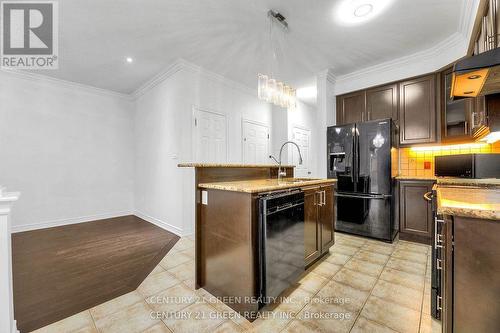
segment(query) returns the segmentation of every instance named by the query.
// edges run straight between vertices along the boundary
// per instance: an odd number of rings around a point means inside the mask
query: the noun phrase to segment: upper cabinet
[[[399,111],[400,133],[400,144],[416,144],[436,142],[436,112],[435,75],[426,76],[406,81],[399,83]]]
[[[452,68],[442,71],[441,78],[441,138],[442,142],[464,141],[470,138],[474,125],[471,120],[475,102],[473,98],[455,99],[451,99]]]
[[[337,97],[337,124],[346,124],[364,121],[366,120],[365,114],[366,106],[366,95],[364,91],[357,92],[348,94]]]
[[[397,84],[391,84],[389,85],[383,86],[370,89],[366,91],[366,110],[367,120],[375,120],[380,119],[391,118],[397,121],[398,115],[398,88]]]

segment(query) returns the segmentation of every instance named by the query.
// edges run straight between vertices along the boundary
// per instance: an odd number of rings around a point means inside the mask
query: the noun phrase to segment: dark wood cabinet
[[[334,200],[334,195],[333,186],[322,186],[320,189],[320,193],[322,193],[322,204],[319,208],[319,223],[318,223],[321,227],[321,253],[328,252],[330,247],[333,245],[334,241]]]
[[[366,91],[366,110],[367,120],[375,120],[380,119],[391,118],[394,120],[398,120],[398,88],[397,84],[391,84],[389,85],[383,86],[370,89]]]
[[[366,120],[365,112],[366,108],[366,96],[365,91],[358,91],[350,94],[342,95],[337,97],[337,124],[346,124],[364,121]]]
[[[314,262],[324,254],[328,252],[330,247],[334,244],[335,199],[334,196],[334,187],[330,185],[328,186],[318,186],[304,189],[305,195],[305,237],[305,263],[307,267]]]
[[[304,231],[305,239],[304,243],[305,253],[305,261],[306,265],[310,264],[320,256],[321,252],[321,227],[318,222],[319,211],[317,207],[319,200],[319,187],[305,189],[304,194]]]
[[[429,75],[417,78],[399,83],[399,112],[400,134],[400,143],[404,145],[427,143],[431,143],[436,142],[436,104],[435,75]]]
[[[441,89],[441,142],[453,142],[458,141],[462,142],[470,139],[474,125],[471,119],[475,104],[475,98],[451,99],[452,67],[440,73]]]
[[[442,297],[443,319],[443,332],[500,332],[500,247],[498,247],[498,236],[500,232],[500,224],[498,220],[491,220],[454,216],[444,216],[443,245],[444,252],[443,261]]]
[[[430,244],[432,238],[433,226],[432,208],[430,202],[426,201],[423,195],[431,191],[434,183],[433,181],[411,180],[403,180],[399,182],[399,207],[400,239],[418,242],[426,244]]]

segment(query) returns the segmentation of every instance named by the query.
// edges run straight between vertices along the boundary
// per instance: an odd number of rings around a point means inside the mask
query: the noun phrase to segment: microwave
[[[500,154],[462,154],[456,155],[435,156],[435,175],[439,177],[447,177],[470,178],[478,179],[485,178],[500,178]]]

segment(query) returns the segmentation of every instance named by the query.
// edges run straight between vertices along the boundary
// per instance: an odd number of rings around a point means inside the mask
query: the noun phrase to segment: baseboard
[[[172,225],[166,222],[156,218],[148,215],[140,211],[136,210],[133,214],[141,218],[146,221],[151,223],[154,224],[159,227],[175,234],[180,237],[181,237],[185,236],[183,231],[184,230],[180,228]]]
[[[15,319],[12,323],[12,333],[19,333],[19,330],[17,328],[17,322]]]
[[[56,220],[33,224],[13,226],[11,232],[14,233],[22,232],[55,227],[74,224],[89,222],[104,219],[117,217],[129,215],[133,215],[135,213],[132,211],[123,211],[119,212],[107,213],[73,218]]]

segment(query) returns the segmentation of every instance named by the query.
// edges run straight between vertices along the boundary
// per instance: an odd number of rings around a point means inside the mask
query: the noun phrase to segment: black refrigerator
[[[328,127],[327,132],[327,144],[328,178],[337,178],[337,214],[336,231],[365,236],[392,242],[398,230],[395,220],[395,201],[393,181],[391,174],[391,148],[397,148],[397,130],[391,119],[380,120]],[[392,153],[398,153],[396,149]]]

